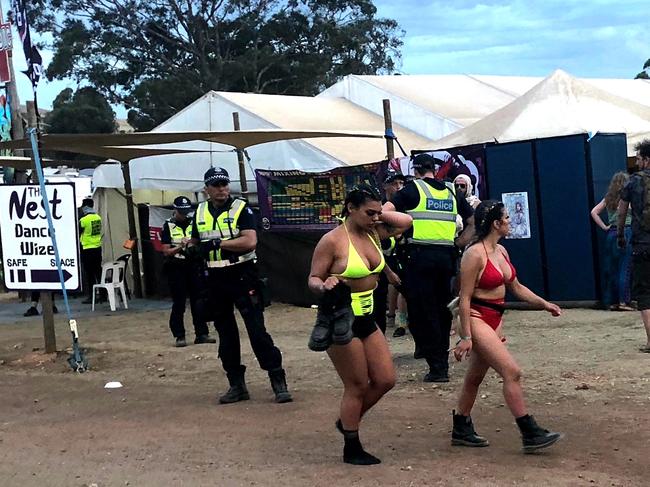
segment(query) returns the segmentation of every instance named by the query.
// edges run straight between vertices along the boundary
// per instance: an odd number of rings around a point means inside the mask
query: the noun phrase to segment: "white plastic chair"
[[[124,283],[125,277],[125,263],[124,261],[106,263],[102,265],[101,283],[93,285],[92,302],[92,312],[95,308],[95,303],[96,293],[98,289],[106,289],[111,310],[116,311],[116,300],[118,289],[121,294],[121,298],[125,309],[128,309],[128,305],[126,295]]]

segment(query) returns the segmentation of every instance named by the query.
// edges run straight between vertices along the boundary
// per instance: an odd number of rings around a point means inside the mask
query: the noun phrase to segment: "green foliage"
[[[77,90],[73,95],[73,89],[67,88],[58,94],[53,103],[53,110],[45,116],[45,129],[47,133],[68,134],[97,133],[112,133],[116,130],[115,114],[104,96],[95,89],[90,87],[85,87]]]
[[[380,74],[393,72],[400,59],[403,32],[394,20],[377,18],[373,0],[34,0],[33,23],[38,30],[52,32],[54,57],[47,70],[48,79],[72,77],[88,82],[113,103],[124,104],[129,110],[129,121],[140,130],[149,130],[210,90],[302,95],[314,95],[346,74]]]

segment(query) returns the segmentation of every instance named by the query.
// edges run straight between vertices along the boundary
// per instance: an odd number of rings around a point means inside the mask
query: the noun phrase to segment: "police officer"
[[[81,212],[81,217],[79,221],[81,253],[81,263],[84,276],[85,282],[89,296],[81,303],[88,304],[92,302],[93,285],[100,283],[102,268],[102,218],[94,211],[94,202],[92,198],[85,198],[82,203]]]
[[[162,251],[166,258],[164,270],[167,275],[173,304],[169,320],[169,326],[176,341],[175,347],[183,347],[187,345],[185,337],[184,316],[186,305],[186,300],[189,294],[190,305],[195,333],[194,344],[216,343],[216,339],[209,336],[209,330],[198,307],[198,302],[200,286],[201,268],[195,259],[188,258],[186,254],[186,248],[191,239],[192,225],[193,220],[190,215],[192,208],[190,200],[184,196],[179,196],[173,201],[174,213],[173,217],[164,223],[161,235]]]
[[[464,197],[456,195],[452,184],[435,179],[434,174],[435,160],[430,154],[420,154],[413,159],[413,167],[416,179],[408,183],[384,205],[384,210],[405,212],[413,217],[413,227],[404,235],[407,240],[403,290],[407,302],[409,317],[409,326],[416,344],[416,349],[427,360],[429,371],[424,378],[424,382],[448,382],[448,356],[451,315],[446,306],[451,299],[451,280],[454,274],[456,253],[455,246],[464,247],[473,233],[473,210]],[[455,240],[456,218],[458,214],[466,221],[465,231]]]
[[[245,200],[231,197],[228,172],[224,169],[212,167],[204,175],[205,191],[209,199],[198,206],[193,224],[192,243],[198,246],[207,263],[207,285],[209,307],[206,311],[210,319],[214,320],[219,336],[219,356],[227,375],[230,386],[229,390],[219,398],[219,403],[231,403],[249,399],[244,376],[246,368],[241,362],[239,333],[234,313],[234,305],[239,310],[244,321],[252,348],[262,369],[268,372],[276,402],[281,403],[293,401],[288,391],[281,353],[266,330],[264,322],[264,306],[256,262],[257,228],[255,216]]]

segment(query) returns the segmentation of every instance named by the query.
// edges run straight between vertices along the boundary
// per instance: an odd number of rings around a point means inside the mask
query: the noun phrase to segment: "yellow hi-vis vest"
[[[385,256],[391,256],[393,253],[396,246],[396,238],[394,237],[389,237],[389,247],[385,249],[382,248],[382,251]]]
[[[437,190],[422,180],[418,179],[414,181],[419,193],[419,203],[415,208],[406,212],[413,218],[413,236],[408,239],[408,243],[424,245],[436,245],[453,246],[456,229],[457,202],[450,183],[445,183],[446,189]]]
[[[172,221],[168,221],[168,225],[170,233],[171,239],[171,244],[172,248],[174,247],[181,246],[183,238],[191,238],[192,227],[191,220],[185,230]],[[178,253],[179,254],[174,254],[173,258],[181,259],[185,259],[185,255]]]
[[[92,249],[101,247],[102,235],[102,220],[100,216],[95,213],[90,213],[80,218],[80,225],[83,229],[80,239],[81,248],[84,250]]]
[[[209,201],[202,202],[198,207],[196,213],[196,225],[201,241],[205,241],[218,238],[224,241],[232,239],[239,236],[240,231],[237,225],[239,217],[246,205],[246,201],[239,199],[234,199],[229,209],[223,212],[215,219],[209,209]],[[223,261],[221,249],[210,252],[208,263],[208,267],[222,267],[250,260],[256,258],[256,254],[254,250],[237,258],[235,262],[228,260]]]

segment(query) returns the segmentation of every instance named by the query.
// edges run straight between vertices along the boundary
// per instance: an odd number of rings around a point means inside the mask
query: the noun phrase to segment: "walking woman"
[[[460,293],[460,340],[453,353],[458,361],[468,357],[470,361],[457,407],[453,417],[452,445],[480,447],[489,445],[488,441],[475,432],[470,415],[480,385],[485,377],[487,370],[491,367],[502,377],[504,398],[521,431],[524,452],[528,453],[552,445],[563,435],[542,429],[528,413],[523,394],[521,382],[521,369],[506,347],[502,333],[502,319],[506,289],[518,298],[559,317],[561,313],[560,308],[536,295],[518,281],[515,268],[510,262],[507,252],[498,242],[510,232],[509,215],[501,202],[491,200],[480,203],[475,213],[476,241],[466,249],[461,262]]]
[[[361,418],[380,398],[394,386],[396,375],[386,340],[373,319],[373,293],[385,264],[379,241],[406,231],[413,221],[410,216],[396,212],[382,213],[381,198],[377,190],[364,183],[352,188],[345,199],[342,224],[322,237],[314,251],[308,285],[313,292],[321,296],[317,320],[308,345],[314,351],[326,351],[343,383],[344,389],[337,428],[344,438],[343,461],[354,465],[368,465],[381,463],[379,459],[364,450],[359,439],[358,431]]]
[[[629,212],[625,220],[625,230],[626,246],[622,249],[617,246],[617,228],[618,206],[623,188],[629,180],[629,176],[623,172],[617,172],[612,177],[606,195],[591,211],[591,217],[598,226],[607,233],[605,244],[605,289],[603,295],[603,305],[613,311],[635,311],[631,304],[631,267],[632,259],[631,230],[631,216]],[[609,223],[604,223],[599,215],[606,209]]]

